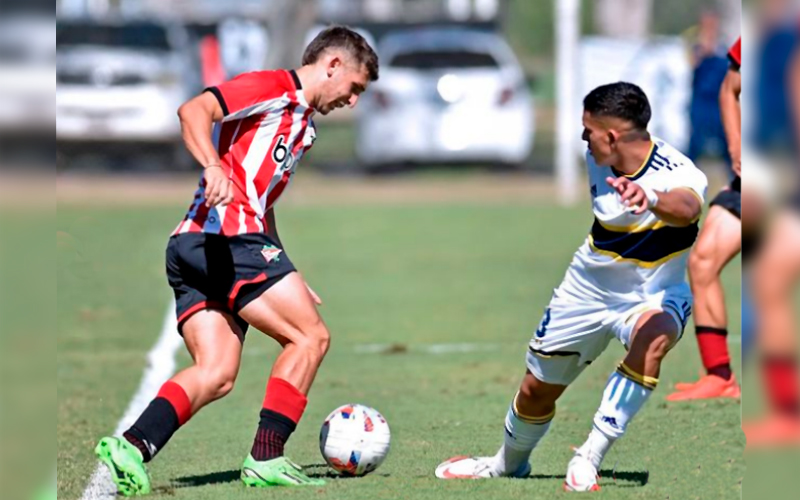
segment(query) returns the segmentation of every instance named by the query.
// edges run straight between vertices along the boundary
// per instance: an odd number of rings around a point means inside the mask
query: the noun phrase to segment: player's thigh
[[[719,206],[712,206],[707,217],[704,222],[701,230],[690,257],[690,271],[695,273],[705,271],[717,273],[740,252],[742,243],[741,230],[741,220],[727,210]]]
[[[188,350],[196,366],[209,370],[224,371],[227,376],[238,374],[244,337],[243,332],[231,314],[216,309],[207,309],[196,312],[183,323],[181,332]]]
[[[315,303],[302,277],[296,272],[291,272],[260,295],[238,311],[238,315],[252,326],[270,336],[284,346],[289,343],[304,344],[311,342],[318,344],[324,344],[326,350],[329,339],[328,330],[319,314]]]
[[[756,262],[753,276],[756,293],[761,296],[771,292],[786,293],[800,276],[800,211],[787,211],[780,214],[770,229]]]
[[[587,366],[604,351],[610,340],[606,324],[607,310],[603,304],[588,303],[578,304],[554,298],[546,309],[543,317],[529,344],[526,360],[527,367],[536,379],[548,384],[566,386],[573,382]]]

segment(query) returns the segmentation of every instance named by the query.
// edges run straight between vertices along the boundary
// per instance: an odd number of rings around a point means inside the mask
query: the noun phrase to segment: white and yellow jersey
[[[686,227],[674,227],[665,223],[649,210],[640,215],[634,215],[633,209],[625,206],[616,190],[607,183],[606,178],[624,175],[609,167],[598,166],[588,151],[586,157],[595,220],[586,241],[576,253],[557,294],[581,300],[624,301],[635,301],[676,286],[686,286],[686,269],[689,251],[696,239],[698,232],[698,221]],[[707,188],[707,177],[684,155],[660,139],[653,138],[650,154],[639,170],[627,177],[638,184],[660,192],[666,192],[677,189],[688,189],[703,202]]]

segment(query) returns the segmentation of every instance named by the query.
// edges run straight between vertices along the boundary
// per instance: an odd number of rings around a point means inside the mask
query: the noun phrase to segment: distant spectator
[[[720,116],[719,97],[720,89],[728,69],[726,46],[720,43],[719,32],[719,17],[715,12],[707,11],[702,14],[698,25],[695,29],[696,33],[692,48],[693,68],[692,99],[690,109],[690,119],[692,128],[688,156],[694,161],[709,151],[722,156],[730,169],[731,161]]]
[[[768,22],[764,27],[756,49],[757,59],[756,68],[756,78],[754,83],[755,121],[753,133],[756,147],[763,151],[784,150],[791,147],[794,142],[795,134],[790,112],[791,107],[787,87],[787,82],[789,75],[789,65],[795,46],[798,42],[797,26],[781,17]]]

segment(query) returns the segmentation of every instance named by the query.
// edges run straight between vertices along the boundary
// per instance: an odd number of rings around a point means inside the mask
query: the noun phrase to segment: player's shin
[[[613,443],[624,435],[630,422],[645,404],[658,383],[658,379],[637,373],[631,369],[623,362],[610,377],[605,388],[600,406],[594,417],[592,430],[586,442],[578,449],[577,453],[591,461],[595,468],[599,469],[603,459]]]
[[[555,414],[555,409],[547,415],[539,416],[527,416],[520,413],[517,408],[517,394],[510,406],[505,421],[505,434],[504,443],[495,458],[496,466],[496,472],[501,475],[520,475],[528,466],[528,460],[533,450],[548,431],[551,422]]]
[[[136,447],[142,453],[143,461],[148,462],[163,448],[175,432],[191,418],[191,402],[184,389],[175,382],[168,381],[161,388],[157,396],[150,404],[134,424],[122,435],[125,439]]]
[[[264,461],[283,456],[285,444],[295,429],[307,405],[307,397],[288,382],[280,378],[272,377],[268,381],[265,399],[260,414],[260,421],[251,451],[251,456],[257,461]]]

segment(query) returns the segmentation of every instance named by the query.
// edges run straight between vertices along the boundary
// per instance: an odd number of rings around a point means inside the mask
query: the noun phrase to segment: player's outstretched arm
[[[739,103],[739,98],[741,91],[741,73],[731,67],[728,71],[721,87],[719,96],[721,115],[724,130],[728,146],[729,153],[731,156],[734,172],[741,177],[741,109]]]
[[[658,192],[644,187],[624,177],[614,178],[608,176],[607,181],[610,186],[614,187],[620,196],[624,204],[633,208],[633,212],[638,215],[650,210],[660,219],[672,226],[680,227],[687,226],[695,222],[700,216],[702,208],[702,198],[690,188],[676,188],[668,192]]]
[[[224,116],[220,105],[216,97],[208,91],[184,103],[178,110],[184,143],[189,151],[205,170],[206,187],[205,196],[207,206],[225,205],[233,201],[233,191],[230,179],[221,167],[220,159],[211,137],[213,122],[222,120]]]

